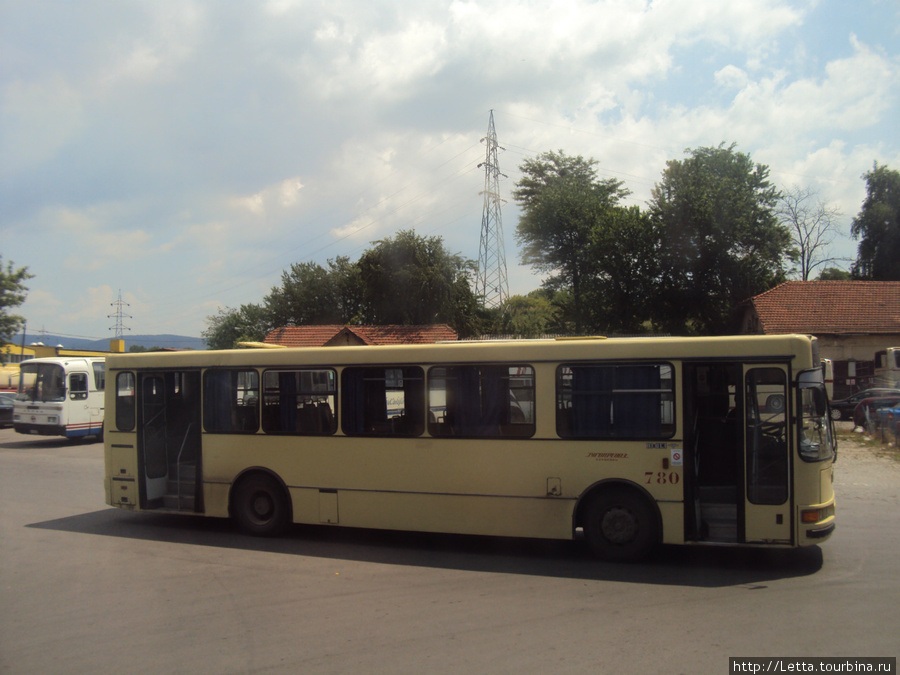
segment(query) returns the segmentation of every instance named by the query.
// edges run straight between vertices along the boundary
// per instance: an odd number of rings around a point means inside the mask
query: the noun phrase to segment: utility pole
[[[119,288],[117,300],[110,305],[115,308],[114,314],[108,315],[108,318],[115,318],[115,325],[109,329],[115,332],[115,338],[121,338],[125,330],[132,330],[129,328],[124,326],[124,319],[132,319],[133,317],[124,313],[124,307],[129,307],[130,305],[122,300],[121,288],[120,290]]]
[[[507,178],[499,171],[498,152],[499,148],[494,122],[493,111],[491,109],[487,136],[481,139],[486,145],[485,161],[477,166],[485,168],[484,201],[479,252],[478,268],[476,276],[475,293],[480,299],[484,307],[493,309],[502,306],[509,298],[507,271],[501,214],[501,199],[499,195],[499,177]]]

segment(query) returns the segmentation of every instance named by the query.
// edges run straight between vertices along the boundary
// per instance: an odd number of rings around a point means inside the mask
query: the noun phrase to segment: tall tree
[[[552,302],[551,294],[542,288],[525,295],[515,295],[509,298],[498,313],[498,321],[495,327],[495,333],[511,335],[521,338],[536,338],[555,331],[557,325],[559,310]]]
[[[26,300],[28,288],[23,283],[28,279],[33,278],[26,267],[16,268],[12,261],[8,261],[4,270],[2,254],[0,256],[0,342],[8,342],[25,323],[25,319],[21,316],[9,312],[20,305]]]
[[[683,160],[670,160],[652,194],[650,212],[662,237],[659,316],[663,328],[675,333],[724,334],[735,330],[735,310],[739,303],[783,281],[786,255],[790,252],[791,236],[773,213],[779,193],[768,181],[768,167],[753,163],[750,156],[723,145],[689,150],[690,156]]]
[[[273,324],[279,326],[343,323],[354,323],[358,318],[362,291],[358,268],[345,257],[340,257],[335,260],[329,260],[327,268],[312,262],[292,264],[290,270],[282,272],[282,283],[280,287],[274,287],[263,303],[270,313]]]
[[[218,315],[207,317],[207,329],[203,331],[202,336],[206,342],[207,349],[227,349],[236,348],[239,342],[248,341],[262,341],[268,331],[277,326],[272,321],[270,313],[264,306],[253,304],[246,304],[237,309],[226,308],[219,310]]]
[[[593,262],[594,274],[591,279],[591,296],[587,304],[591,309],[591,329],[599,333],[642,333],[647,331],[656,309],[655,304],[660,272],[659,260],[662,247],[658,229],[649,215],[636,206],[612,208],[606,211],[604,219],[593,229],[589,252]]]
[[[812,189],[795,186],[782,193],[777,204],[776,213],[780,222],[791,234],[800,280],[807,281],[812,277],[814,270],[842,260],[830,256],[829,247],[839,234],[838,217],[842,214],[838,208],[823,203]]]
[[[414,325],[446,322],[464,337],[478,332],[483,318],[479,312],[478,304],[470,285],[470,276],[474,271],[474,263],[458,255],[447,252],[440,237],[421,237],[410,231],[401,231],[392,238],[375,242],[375,246],[363,253],[357,263],[363,295],[361,314],[366,323]]]
[[[857,260],[852,269],[854,278],[884,281],[891,280],[900,280],[900,173],[876,162],[873,169],[864,175],[867,185],[867,195],[860,211],[851,226],[851,235],[859,241]]]
[[[617,179],[597,179],[594,159],[585,159],[581,156],[570,157],[561,151],[543,153],[535,159],[527,160],[519,167],[523,175],[512,194],[522,209],[515,237],[522,247],[521,258],[523,263],[530,265],[542,273],[549,273],[571,289],[576,333],[582,331],[588,322],[584,296],[586,280],[591,276],[593,264],[590,252],[592,231],[628,192]]]

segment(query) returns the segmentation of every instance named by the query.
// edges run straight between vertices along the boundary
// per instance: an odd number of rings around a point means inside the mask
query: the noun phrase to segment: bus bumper
[[[817,506],[800,508],[798,516],[800,541],[799,545],[813,545],[827,540],[833,533],[836,527],[835,516],[835,504],[833,500],[829,503]]]
[[[48,436],[68,436],[66,426],[44,424],[28,423],[14,423],[14,429],[17,433]]]

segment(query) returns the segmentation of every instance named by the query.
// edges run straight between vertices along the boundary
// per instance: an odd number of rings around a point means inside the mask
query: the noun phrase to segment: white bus
[[[815,337],[793,335],[680,339],[583,339],[455,343],[385,347],[339,347],[108,355],[105,500],[114,507],[136,511],[176,512],[233,518],[244,532],[259,535],[278,534],[292,523],[538,538],[583,538],[600,557],[613,560],[639,559],[658,543],[793,547],[821,543],[835,528],[833,480],[834,442]]]
[[[900,388],[900,347],[891,347],[876,352],[874,363],[874,387],[879,388]]]
[[[31,359],[21,363],[19,383],[14,408],[13,424],[16,432],[24,434],[79,438],[87,436],[102,437],[104,428],[105,357],[69,356]]]

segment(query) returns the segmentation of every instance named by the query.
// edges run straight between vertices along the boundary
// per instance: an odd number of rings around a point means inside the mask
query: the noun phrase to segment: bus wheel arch
[[[616,562],[636,561],[645,557],[661,542],[662,520],[657,504],[650,494],[642,487],[628,481],[608,480],[594,485],[582,495],[575,512],[575,527],[582,527],[587,545],[596,556],[604,560]]]
[[[252,536],[276,536],[282,534],[292,521],[292,505],[289,492],[283,481],[276,474],[263,469],[251,468],[239,475],[232,485],[229,498],[229,513],[241,531]]]

